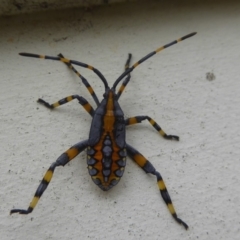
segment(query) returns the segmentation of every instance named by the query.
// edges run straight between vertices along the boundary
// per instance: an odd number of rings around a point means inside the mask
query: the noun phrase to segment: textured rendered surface
[[[90,9],[96,7],[96,6],[105,5],[122,2],[136,1],[138,0],[66,0],[49,0],[45,1],[39,0],[15,0],[11,1],[7,0],[0,0],[0,15],[13,15],[25,13],[43,12],[43,13],[49,10],[59,10],[69,8],[86,7],[84,8]]]
[[[182,240],[199,239],[204,240],[239,239],[240,228],[239,223],[240,201],[239,146],[240,118],[239,107],[240,97],[239,40],[240,4],[232,2],[204,3],[175,1],[170,4],[150,0],[139,5],[121,5],[97,9],[86,12],[77,9],[55,13],[24,16],[2,19],[0,23],[0,40],[1,54],[0,61],[1,85],[0,89],[1,111],[0,137],[1,142],[0,215],[0,225],[1,239],[54,239],[135,239],[154,240],[161,239]],[[165,50],[140,66],[132,73],[132,78],[119,101],[126,117],[150,115],[167,133],[180,136],[180,142],[165,141],[147,121],[127,128],[127,142],[142,153],[161,174],[168,188],[177,212],[189,226],[188,231],[177,225],[159,195],[156,177],[144,173],[138,166],[128,159],[124,175],[118,185],[108,192],[101,191],[92,181],[87,169],[86,152],[80,154],[63,168],[56,169],[51,183],[31,215],[8,215],[11,208],[27,206],[45,172],[61,153],[77,142],[86,139],[89,132],[91,117],[75,100],[52,111],[38,104],[36,100],[40,98],[52,103],[64,97],[76,94],[82,95],[94,107],[94,101],[86,90],[81,80],[62,63],[36,59],[29,59],[19,56],[18,52],[30,52],[57,56],[60,52],[66,57],[89,63],[100,70],[111,84],[120,75],[129,52],[133,53],[133,62],[158,47],[192,31],[199,32],[196,36],[177,45]],[[100,99],[104,91],[103,85],[92,71],[75,67],[89,82]]]

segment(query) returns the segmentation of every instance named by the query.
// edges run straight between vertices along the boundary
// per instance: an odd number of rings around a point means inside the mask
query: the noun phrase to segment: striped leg
[[[118,91],[117,95],[117,99],[119,99],[122,93],[130,80],[131,76],[130,73],[125,79],[122,84]],[[125,72],[128,68],[129,69],[130,62],[131,60],[132,54],[129,53],[128,58],[125,65]]]
[[[52,104],[50,104],[44,100],[40,98],[37,102],[44,105],[46,107],[50,109],[53,109],[60,106],[61,105],[65,104],[75,99],[77,99],[79,102],[90,115],[93,116],[94,114],[94,110],[91,105],[90,105],[86,99],[78,95],[71,95],[56,102]]]
[[[88,146],[88,140],[87,140],[80,142],[73,146],[60,156],[50,167],[45,174],[33,198],[27,210],[21,209],[12,209],[9,214],[16,213],[23,214],[27,214],[31,213],[37,204],[40,198],[46,189],[52,178],[55,168],[59,166],[64,166],[81,152]]]
[[[99,77],[103,83],[105,87],[105,90],[109,89],[109,87],[107,81],[100,71],[92,66],[85,63],[80,62],[78,61],[65,58],[58,56],[59,57],[43,55],[28,53],[19,53],[19,55],[27,57],[32,57],[36,58],[45,59],[51,60],[60,61],[64,63],[74,64],[88,69],[93,71]]]
[[[73,67],[71,63],[68,62],[64,62],[67,66],[75,72],[77,76],[81,78],[82,82],[88,90],[94,100],[98,107],[99,103],[100,104],[98,99],[93,89],[86,79]],[[58,56],[62,58],[64,58],[64,56],[60,53]]]
[[[148,120],[149,122],[160,134],[162,136],[166,139],[175,140],[179,141],[179,137],[175,135],[167,135],[161,128],[153,119],[148,116],[134,116],[136,117],[132,117],[125,120],[125,124],[126,126],[135,124],[140,123],[144,120]]]
[[[157,182],[161,195],[167,206],[174,219],[180,224],[181,224],[185,227],[186,231],[188,229],[188,225],[177,216],[176,212],[172,203],[171,199],[164,182],[160,174],[148,160],[134,148],[127,144],[127,153],[131,159],[135,161],[146,173],[150,173],[156,176],[157,180]]]

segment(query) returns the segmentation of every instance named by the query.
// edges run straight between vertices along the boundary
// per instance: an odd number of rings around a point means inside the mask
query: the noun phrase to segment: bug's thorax
[[[114,129],[115,118],[114,111],[114,93],[111,91],[109,91],[109,92],[105,109],[106,109],[106,111],[103,120],[103,128],[105,133],[112,133]]]
[[[89,146],[87,152],[87,161],[89,172],[95,184],[97,184],[102,190],[107,191],[118,183],[123,174],[126,163],[126,153],[125,146],[126,148],[125,137],[125,126],[123,118],[123,114],[121,109],[115,97],[115,93],[111,90],[109,90],[104,94],[104,98],[99,106],[96,110],[95,116],[93,119],[90,133],[89,138]]]

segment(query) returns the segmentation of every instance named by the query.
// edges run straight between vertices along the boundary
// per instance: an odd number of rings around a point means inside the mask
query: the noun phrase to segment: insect
[[[150,117],[145,115],[132,117],[124,120],[124,114],[118,102],[122,93],[129,82],[131,77],[130,73],[139,65],[160,51],[193,36],[197,33],[193,32],[161,47],[150,53],[138,61],[130,67],[130,63],[132,55],[129,55],[125,65],[125,71],[117,78],[111,89],[108,85],[107,81],[100,71],[89,65],[78,61],[67,59],[60,53],[58,57],[25,53],[20,53],[21,56],[32,57],[60,61],[64,63],[78,75],[96,103],[97,107],[95,110],[86,99],[78,95],[72,95],[51,104],[42,99],[38,99],[39,103],[50,109],[54,109],[75,99],[77,99],[83,107],[92,117],[92,121],[88,139],[80,142],[74,145],[60,156],[50,167],[45,174],[27,210],[21,209],[12,209],[10,213],[28,214],[32,212],[51,180],[56,167],[60,166],[64,166],[84,150],[87,149],[87,163],[89,173],[94,183],[104,191],[108,191],[118,183],[123,175],[126,164],[126,159],[127,155],[147,173],[150,173],[157,177],[157,182],[161,195],[174,219],[188,230],[188,225],[183,221],[177,215],[162,177],[158,171],[154,167],[140,152],[128,144],[125,139],[125,127],[131,125],[147,120],[160,135],[166,139],[171,140],[179,140],[178,136],[166,134],[158,124]],[[93,89],[86,79],[72,66],[77,65],[92,70],[101,80],[105,87],[105,91],[103,99],[100,103]],[[116,86],[123,80],[122,85],[116,94]]]

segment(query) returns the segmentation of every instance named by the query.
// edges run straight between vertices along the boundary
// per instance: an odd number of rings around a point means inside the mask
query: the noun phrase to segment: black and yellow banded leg
[[[87,80],[88,79],[86,79],[75,69],[71,63],[63,62],[72,70],[74,71],[72,72],[75,72],[77,76],[81,78],[82,82],[85,86],[91,95],[98,107],[99,103],[100,104],[98,99],[93,89]],[[64,57],[61,53],[57,55],[60,56],[58,57],[64,58]]]
[[[27,57],[39,58],[42,59],[51,60],[60,61],[67,64],[67,63],[77,65],[88,69],[94,72],[102,81],[105,87],[105,90],[109,89],[109,87],[107,81],[100,71],[92,66],[88,64],[84,63],[74,60],[73,60],[58,56],[59,57],[53,56],[41,55],[37,54],[27,53],[19,53],[19,55]]]
[[[153,119],[148,116],[134,116],[136,117],[132,117],[125,120],[125,124],[126,126],[135,124],[140,123],[145,120],[148,120],[151,125],[160,133],[160,135],[166,139],[172,140],[176,140],[179,141],[179,137],[175,135],[170,135],[166,134],[163,130]]]
[[[52,178],[55,168],[59,166],[64,166],[81,152],[86,148],[88,147],[88,140],[86,140],[76,144],[69,149],[58,158],[50,167],[45,174],[30,204],[27,210],[21,209],[12,209],[9,214],[16,213],[23,214],[27,214],[31,213],[37,204],[40,198],[48,186]]]
[[[79,102],[89,114],[93,117],[94,113],[95,112],[93,108],[88,102],[86,99],[78,95],[71,95],[56,102],[52,104],[50,104],[44,100],[40,98],[37,102],[41,104],[50,109],[53,109],[60,106],[61,105],[65,104],[75,99],[77,99]]]
[[[124,80],[121,86],[118,91],[117,95],[117,99],[119,99],[122,93],[130,80],[131,76],[130,73]],[[125,72],[128,68],[129,69],[130,62],[132,57],[132,55],[133,54],[129,53],[128,58],[125,64]]]
[[[157,180],[157,182],[161,195],[167,206],[171,214],[176,221],[184,226],[186,230],[188,229],[188,225],[178,217],[175,210],[169,194],[166,187],[162,177],[160,174],[154,167],[144,156],[131,146],[128,143],[126,148],[127,152],[127,153],[131,159],[135,161],[146,173],[150,173],[156,176]]]

